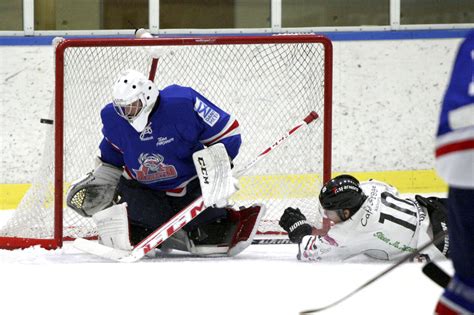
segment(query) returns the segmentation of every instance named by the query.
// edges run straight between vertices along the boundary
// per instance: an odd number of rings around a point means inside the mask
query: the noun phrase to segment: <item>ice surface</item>
[[[66,243],[62,249],[48,251],[37,247],[14,251],[0,250],[0,314],[72,314],[204,314],[208,315],[227,314],[231,315],[254,314],[284,315],[297,314],[302,310],[323,306],[338,299],[391,265],[386,262],[364,262],[359,258],[349,263],[304,263],[296,260],[296,247],[292,245],[253,245],[235,258],[195,258],[183,253],[160,254],[154,259],[148,258],[129,264],[112,262],[83,253],[72,247],[71,243]],[[421,273],[422,263],[407,263],[333,309],[321,314],[431,314],[437,299],[442,290]],[[440,262],[440,266],[452,274],[451,262]],[[4,221],[13,211],[0,211],[0,221]]]

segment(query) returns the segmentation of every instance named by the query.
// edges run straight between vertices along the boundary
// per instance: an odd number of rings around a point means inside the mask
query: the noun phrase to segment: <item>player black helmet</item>
[[[344,220],[342,213],[344,209],[349,209],[352,216],[361,206],[367,197],[365,195],[359,185],[359,181],[354,177],[350,175],[344,174],[345,175],[340,175],[328,181],[322,188],[320,192],[319,198],[322,208],[328,211],[337,211],[340,218]]]

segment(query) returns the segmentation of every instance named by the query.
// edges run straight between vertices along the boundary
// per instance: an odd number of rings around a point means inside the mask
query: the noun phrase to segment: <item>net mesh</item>
[[[154,81],[160,89],[172,84],[192,87],[214,103],[237,118],[241,126],[242,144],[239,155],[234,161],[235,166],[244,165],[253,159],[293,125],[314,110],[322,117],[324,113],[324,88],[325,84],[324,47],[321,43],[260,43],[220,45],[190,45],[160,46],[161,55]],[[67,47],[64,56],[64,168],[63,174],[65,195],[69,184],[94,168],[94,158],[99,155],[98,146],[102,137],[101,132],[100,109],[111,100],[111,87],[118,74],[123,70],[132,68],[146,74],[150,71],[151,63],[150,51],[157,47],[136,47]],[[320,225],[317,197],[321,184],[324,165],[323,156],[323,120],[319,119],[301,133],[297,134],[258,164],[240,179],[241,190],[231,198],[236,207],[259,203],[266,205],[267,212],[259,228],[259,234],[277,234],[284,231],[278,226],[278,221],[285,207],[299,207],[311,222]],[[0,232],[0,236],[9,236],[29,238],[51,238],[54,234],[54,127],[46,125],[49,136],[40,173],[18,207],[14,216]],[[64,204],[64,237],[93,237],[96,233],[92,220],[81,217]]]

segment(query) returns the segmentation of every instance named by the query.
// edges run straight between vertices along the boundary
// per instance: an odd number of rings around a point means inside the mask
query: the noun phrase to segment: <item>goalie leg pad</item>
[[[99,236],[99,242],[103,245],[122,250],[129,251],[133,248],[132,247],[130,242],[127,212],[127,206],[126,202],[121,204],[115,205],[97,213],[92,216],[93,221],[96,223]]]
[[[226,220],[218,220],[210,224],[204,225],[190,232],[191,249],[190,252],[197,255],[221,255],[234,256],[240,253],[250,245],[255,235],[260,222],[265,213],[265,208],[261,205],[254,205],[248,208],[244,208],[239,211],[232,209],[227,209],[228,215]]]
[[[132,245],[136,245],[156,229],[160,227],[174,216],[179,209],[182,209],[199,197],[201,193],[198,179],[193,180],[186,186],[187,192],[183,197],[173,197],[169,196],[163,191],[155,191],[144,187],[135,181],[126,179],[122,177],[118,185],[117,190],[121,202],[126,202],[127,206],[130,232],[130,236]],[[227,210],[222,208],[209,208],[183,228],[183,230],[188,232],[193,230],[199,226],[204,226],[213,222],[226,220],[227,216]]]
[[[227,253],[228,246],[220,244],[207,244],[203,242],[196,241],[196,245],[190,238],[190,234],[183,230],[180,230],[173,235],[164,242],[159,248],[163,253],[169,253],[176,250],[187,252],[194,255],[201,256],[205,256],[222,255]],[[193,237],[197,237],[194,234]]]
[[[261,220],[265,214],[266,209],[263,205],[259,204],[258,205],[254,205],[248,208],[241,209],[238,213],[239,217],[238,223],[227,253],[228,256],[234,256],[238,254],[248,247],[252,242],[254,238]]]
[[[191,252],[191,250],[193,246],[188,236],[188,233],[183,230],[179,230],[173,235],[164,242],[159,248],[162,252],[168,253],[172,251],[173,250],[178,250],[187,252]]]

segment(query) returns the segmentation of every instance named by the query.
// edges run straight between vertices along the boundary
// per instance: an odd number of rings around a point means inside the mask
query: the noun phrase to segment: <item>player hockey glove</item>
[[[317,242],[318,236],[309,235],[305,236],[304,236],[298,246],[298,251],[297,258],[298,260],[307,261],[318,261],[319,259],[319,255],[318,251]]]
[[[303,237],[312,233],[312,227],[298,208],[287,207],[284,212],[280,219],[279,224],[288,234],[289,238],[292,243],[300,243]]]
[[[331,252],[339,246],[337,242],[331,237],[327,235],[322,236],[318,235],[308,235],[303,237],[301,241],[298,245],[298,252],[297,259],[303,261],[317,261],[321,260],[324,256],[326,257],[333,254]]]

